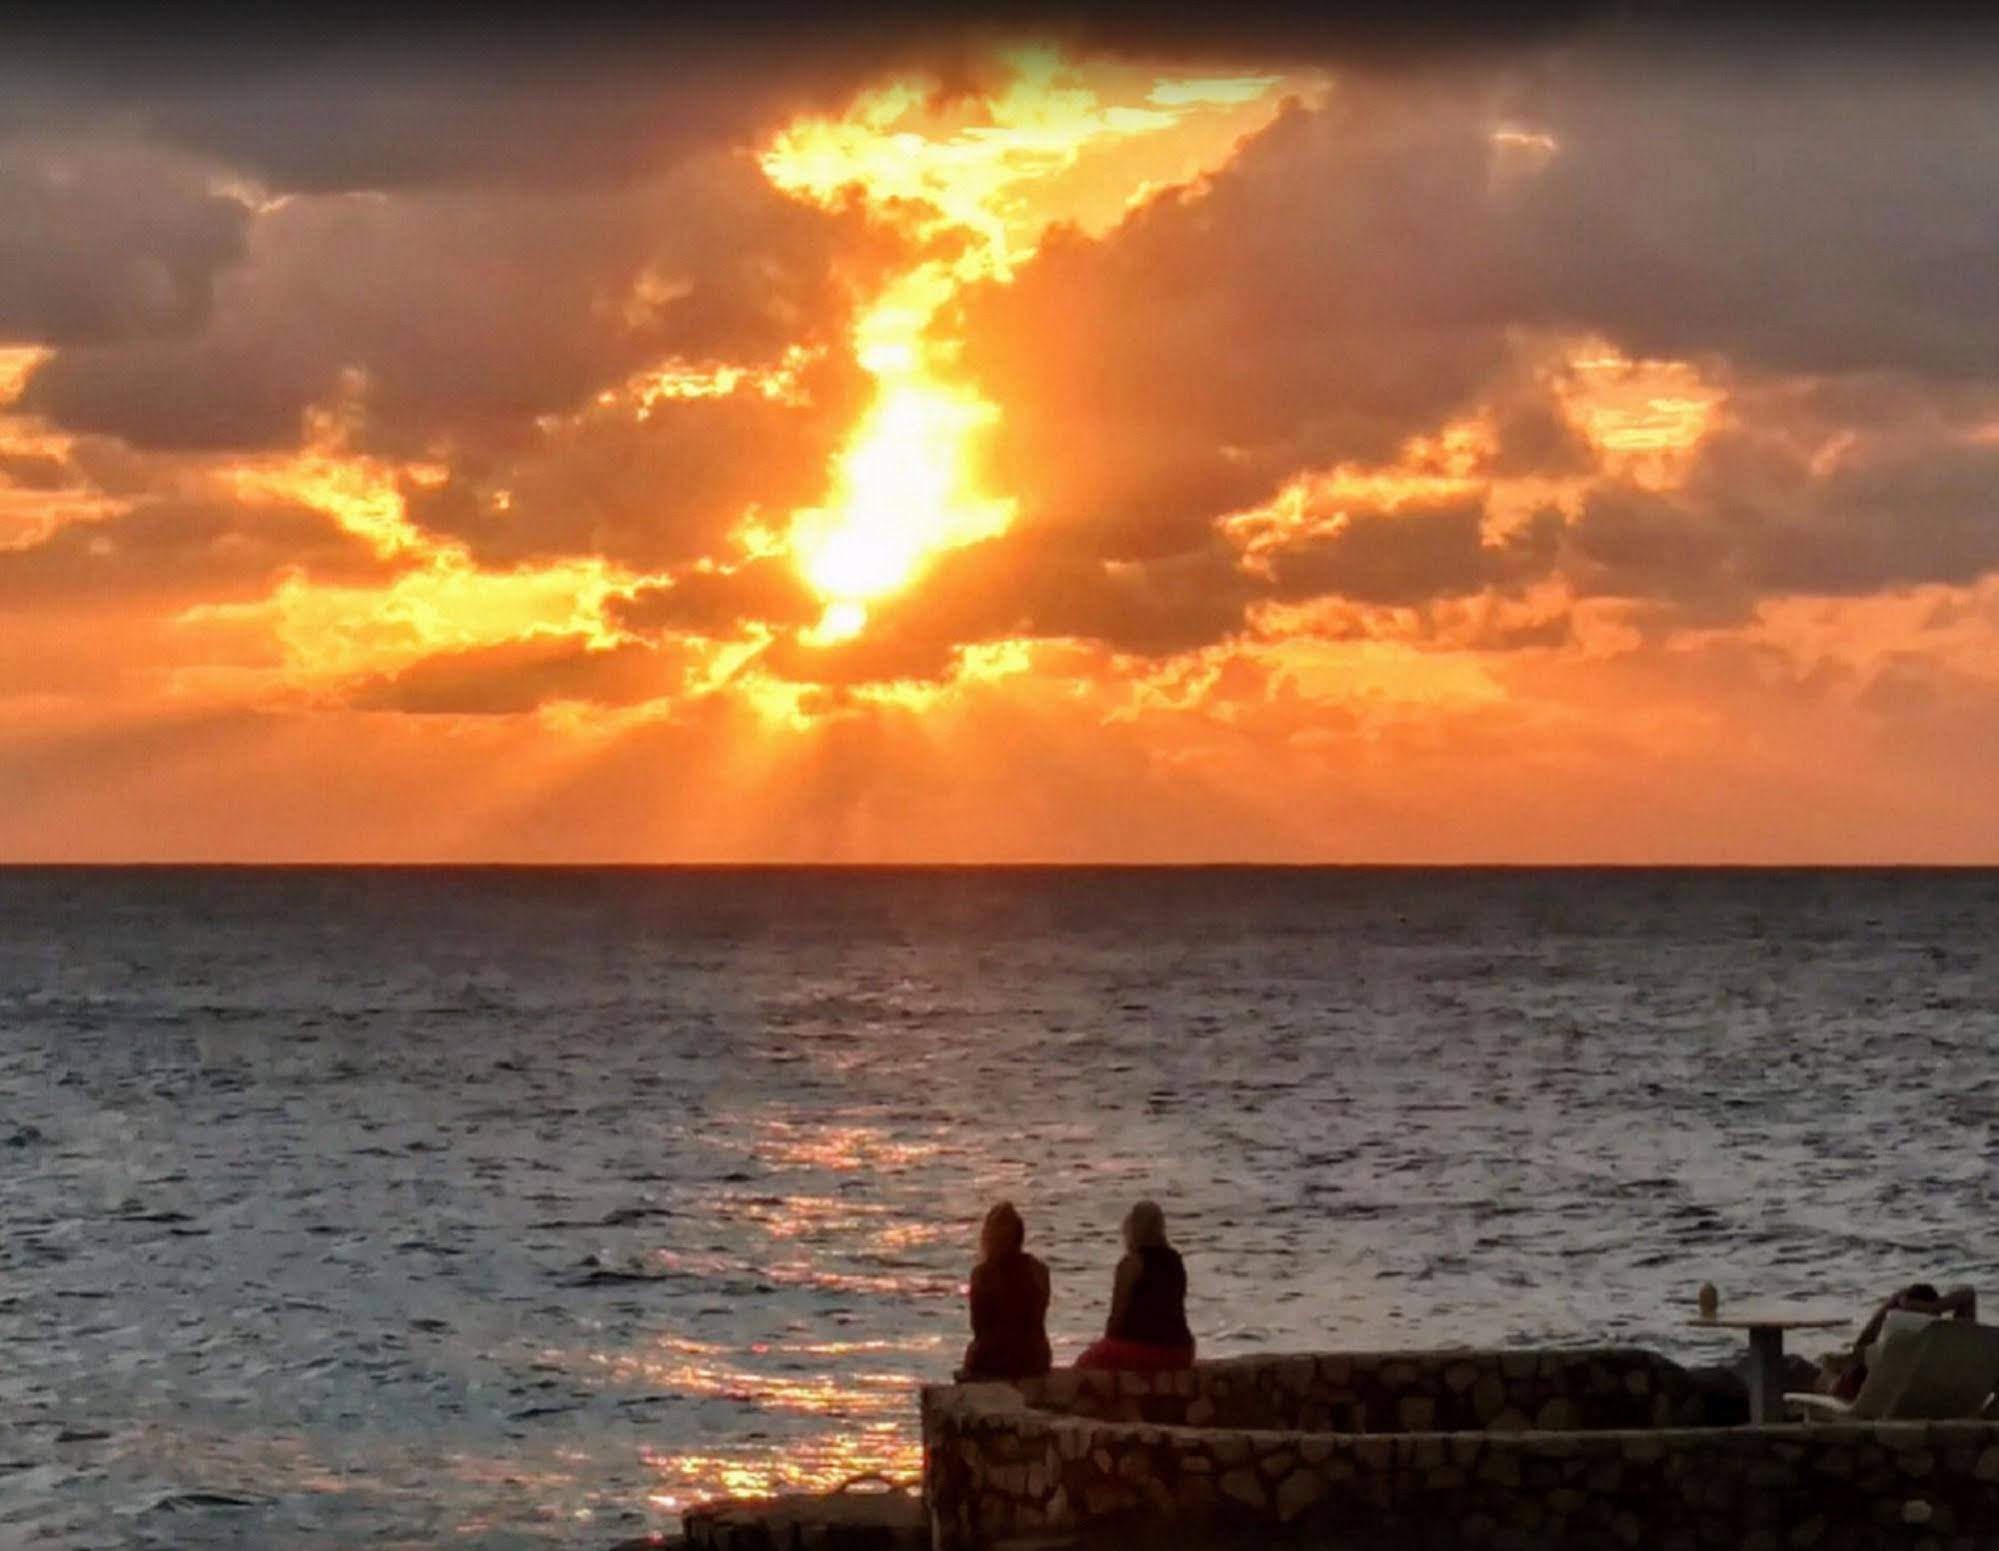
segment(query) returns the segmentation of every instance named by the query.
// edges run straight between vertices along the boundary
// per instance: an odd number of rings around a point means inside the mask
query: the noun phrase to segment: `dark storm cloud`
[[[1894,434],[1856,439],[1830,468],[1814,468],[1810,453],[1781,429],[1738,428],[1715,433],[1697,451],[1684,482],[1663,491],[1607,478],[1591,487],[1573,521],[1549,508],[1503,536],[1488,533],[1483,498],[1405,502],[1389,510],[1349,509],[1333,531],[1271,551],[1266,595],[1283,601],[1338,600],[1361,607],[1417,611],[1417,632],[1459,641],[1463,622],[1451,613],[1428,614],[1433,605],[1486,593],[1497,604],[1539,581],[1562,580],[1576,597],[1616,597],[1656,606],[1660,622],[1719,624],[1740,621],[1765,597],[1858,596],[1922,585],[1965,586],[1999,569],[1999,444],[1934,436],[1922,440]],[[1552,617],[1527,626],[1521,645],[1567,626]],[[1499,621],[1477,633],[1488,645],[1506,638],[1515,625]],[[1356,614],[1356,634],[1373,628]]]
[[[1049,37],[1072,49],[1204,68],[1328,63],[1355,70],[1405,71],[1470,57],[1506,57],[1561,41],[1646,8],[1597,0],[1546,0],[1542,4],[1348,5],[1240,4],[1222,7],[1048,0],[1005,5],[763,4],[633,10],[576,4],[517,14],[345,6],[307,10],[81,5],[39,16],[22,7],[0,25],[0,133],[90,127],[110,119],[258,178],[276,193],[602,184],[644,179],[692,151],[750,141],[799,110],[836,111],[859,86],[898,70],[924,70],[949,89],[975,78],[994,41]]]
[[[1333,596],[1360,603],[1394,607],[1416,606],[1434,599],[1504,587],[1549,573],[1556,555],[1563,525],[1559,514],[1549,511],[1508,537],[1488,542],[1483,532],[1485,515],[1482,497],[1435,502],[1411,502],[1390,511],[1354,511],[1329,535],[1277,551],[1272,558],[1272,597],[1291,600]]]
[[[1494,476],[1583,474],[1593,466],[1596,456],[1586,439],[1544,392],[1507,393],[1502,389],[1491,408],[1496,447],[1483,469]]]
[[[1775,437],[1745,431],[1712,437],[1683,488],[1661,494],[1611,484],[1594,491],[1568,535],[1563,565],[1580,592],[1665,600],[1717,615],[1747,610],[1759,596],[1787,595],[1855,596],[1920,585],[1965,585],[1999,569],[1999,444],[1959,441],[1875,449],[1864,443],[1826,473],[1815,473],[1800,452]]]
[[[32,16],[0,23],[0,133],[84,133],[108,122],[223,164],[279,193],[608,186],[647,180],[691,153],[751,141],[798,110],[833,110],[878,71],[914,59],[910,45],[857,32],[710,27],[662,8],[650,23],[571,8],[520,18],[465,12],[424,16],[420,8],[366,16],[345,5],[304,17],[190,15],[183,6],[107,17],[102,6],[66,8],[61,23],[37,27]]]
[[[1191,11],[1052,4],[955,8],[763,4],[711,8],[659,7],[646,14],[582,4],[518,15],[344,6],[288,15],[206,8],[66,7],[59,21],[18,13],[0,25],[0,133],[88,131],[109,122],[225,165],[279,193],[604,186],[646,180],[690,153],[753,142],[799,111],[837,111],[861,86],[900,70],[922,70],[949,88],[972,81],[994,40],[1042,35],[1109,52],[1267,59],[1313,49],[1362,50],[1378,42],[1426,50],[1544,35],[1587,7],[1562,7],[1495,28],[1470,10],[1456,24],[1405,26],[1387,13],[1299,25],[1279,8],[1232,8],[1226,27]]]
[[[1490,265],[1482,310],[1515,321],[1602,328],[1634,354],[1688,357],[1714,352],[1741,366],[1812,373],[1897,369],[1990,377],[1999,341],[1999,208],[1989,195],[1999,168],[1999,51],[1882,62],[1847,55],[1736,61],[1702,56],[1671,63],[1627,48],[1606,52],[1600,67],[1553,73],[1522,95],[1520,110],[1556,136],[1561,147],[1542,173],[1522,178],[1516,201],[1496,201],[1466,260]]]
[[[1159,659],[1214,643],[1240,631],[1259,586],[1237,567],[1234,552],[1217,539],[1198,551],[1141,562],[1111,562],[1012,534],[938,555],[916,584],[871,606],[864,635],[829,647],[815,647],[786,634],[774,642],[759,663],[781,677],[832,686],[890,679],[938,680],[951,674],[960,646],[1011,639],[1076,640],[1127,656]]]
[[[928,618],[935,629],[984,615],[988,637],[1009,635],[1093,641],[1125,655],[1162,658],[1218,641],[1240,628],[1253,589],[1227,546],[1214,539],[1199,547],[1140,561],[1108,561],[1089,553],[1036,543],[1031,533],[1001,539],[990,558],[971,551],[945,558],[935,598],[927,591],[912,592],[907,604],[917,620]]]
[[[299,197],[264,212],[254,224],[246,260],[224,278],[210,327],[197,337],[62,351],[33,374],[22,402],[68,428],[113,434],[144,446],[222,449],[284,445],[298,440],[302,412],[352,389],[359,395],[361,444],[419,452],[436,439],[520,438],[536,415],[572,410],[604,386],[671,355],[768,365],[789,346],[834,332],[848,299],[838,274],[843,221],[778,196],[750,163],[719,156],[693,160],[660,180],[616,193]]]
[[[1503,329],[1458,305],[1431,306],[1442,286],[1422,275],[1455,276],[1458,227],[1483,198],[1487,166],[1462,110],[1392,103],[1374,94],[1322,116],[1291,110],[1206,187],[1161,196],[1101,241],[1058,234],[1010,287],[993,286],[974,298],[968,313],[968,359],[1004,409],[993,461],[997,484],[1020,493],[1029,524],[1084,532],[1107,559],[1198,547],[1214,517],[1264,499],[1293,474],[1341,459],[1388,460],[1411,432],[1430,428],[1470,405],[1509,357]]]
[[[958,657],[955,643],[938,636],[897,630],[872,628],[861,635],[826,646],[808,645],[792,634],[774,640],[757,660],[759,666],[777,678],[793,682],[837,688],[888,682],[937,682],[950,676]]]
[[[69,470],[61,459],[38,453],[0,453],[0,484],[18,489],[48,492],[69,488],[73,482]]]
[[[596,648],[581,636],[533,636],[496,645],[434,655],[395,672],[372,677],[351,688],[343,703],[355,709],[443,715],[511,715],[531,711],[545,704],[570,700],[614,707],[639,704],[675,693],[684,681],[683,665],[667,654],[638,642]]]
[[[207,319],[216,273],[241,256],[250,212],[240,201],[216,192],[201,166],[139,145],[40,141],[0,143],[0,343],[64,345],[187,333]]]
[[[606,615],[617,627],[639,633],[659,632],[714,637],[738,636],[750,625],[796,628],[813,624],[825,608],[788,560],[777,556],[751,560],[733,570],[689,571],[667,585],[644,586],[607,604]]]
[[[796,632],[820,619],[825,605],[799,578],[789,559],[758,559],[729,572],[687,572],[669,585],[647,586],[608,606],[607,614],[620,629],[729,637],[757,624],[780,634],[761,661],[781,676],[817,683],[859,683],[881,678],[936,679],[951,671],[958,646],[1014,638],[1087,640],[1128,655],[1162,657],[1207,644],[1239,629],[1257,586],[1236,567],[1234,553],[1217,540],[1200,552],[1141,563],[1110,563],[1005,536],[937,555],[914,585],[870,606],[867,633],[860,639],[820,648],[795,640]]]
[[[295,571],[318,581],[379,584],[396,569],[322,512],[293,504],[144,500],[114,517],[67,522],[34,545],[0,550],[0,612],[28,612],[45,609],[127,609],[140,602],[158,606],[262,597],[285,575]]]
[[[1341,80],[1324,112],[1290,111],[1204,186],[1162,195],[1101,240],[1058,234],[1010,286],[989,286],[968,305],[968,365],[1004,410],[992,457],[998,484],[1023,496],[1023,522],[1112,559],[1197,548],[1218,516],[1265,499],[1298,473],[1344,461],[1389,462],[1405,440],[1476,408],[1493,412],[1501,433],[1500,473],[1573,473],[1587,462],[1577,437],[1548,406],[1517,397],[1523,343],[1556,335],[1603,335],[1632,356],[1700,359],[1721,379],[1788,374],[1896,376],[1938,397],[1999,369],[1999,51],[1872,60],[1859,51],[1766,49],[1741,60],[1689,48],[1648,51],[1612,35],[1502,68],[1482,62],[1411,81]],[[1899,494],[1844,497],[1812,518],[1849,525],[1819,579],[1844,590],[1893,573],[1894,529],[1963,504],[1956,487],[1926,496],[1910,474],[1893,481]],[[1769,585],[1804,585],[1812,546],[1790,545],[1747,569]],[[1653,543],[1632,525],[1618,543],[1646,547],[1667,567],[1703,568],[1664,524]],[[1959,560],[1982,553],[1976,518],[1966,518],[1950,544]]]
[[[822,494],[832,457],[864,400],[865,380],[843,349],[798,371],[799,398],[772,397],[751,389],[720,396],[661,399],[640,419],[627,403],[542,428],[529,446],[480,465],[460,468],[444,487],[410,494],[411,520],[437,535],[461,541],[481,560],[499,566],[577,553],[600,555],[640,571],[660,571],[721,550],[729,533],[752,506],[777,515],[808,504]]]

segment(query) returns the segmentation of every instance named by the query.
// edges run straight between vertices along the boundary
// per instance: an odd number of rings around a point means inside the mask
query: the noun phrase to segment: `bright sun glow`
[[[800,538],[801,566],[811,583],[830,598],[861,602],[892,592],[908,581],[926,552],[998,533],[1007,523],[1007,503],[970,498],[963,489],[960,452],[969,434],[992,418],[992,408],[968,395],[950,393],[922,383],[892,384],[869,416],[867,428],[842,459],[841,478],[848,491],[844,502],[821,520],[808,519]]]
[[[857,634],[866,624],[866,605],[905,586],[929,555],[1003,532],[1013,516],[1012,503],[984,496],[972,487],[967,473],[968,451],[976,434],[996,419],[997,410],[970,390],[936,380],[923,332],[950,290],[950,281],[934,266],[925,266],[896,283],[862,318],[856,354],[878,383],[877,397],[838,464],[833,504],[800,514],[791,537],[801,573],[829,604],[817,636],[831,641]]]
[[[1122,215],[1137,191],[1185,178],[1226,159],[1237,138],[1273,114],[1280,87],[1302,85],[1281,77],[1170,81],[1140,70],[1098,69],[1086,84],[1074,67],[1050,50],[1027,50],[1013,57],[1004,89],[940,104],[926,83],[896,82],[865,94],[841,118],[802,118],[774,139],[760,164],[779,189],[832,206],[857,193],[872,216],[949,250],[949,258],[927,257],[892,280],[862,309],[855,328],[855,357],[876,382],[875,398],[839,459],[830,503],[796,515],[789,542],[800,572],[828,606],[812,638],[826,644],[865,629],[869,605],[909,585],[937,554],[999,535],[1015,520],[1015,502],[975,486],[972,452],[998,419],[997,408],[953,371],[952,343],[937,336],[936,320],[960,287],[979,280],[1008,277],[1051,223],[1065,219],[1099,230]]]

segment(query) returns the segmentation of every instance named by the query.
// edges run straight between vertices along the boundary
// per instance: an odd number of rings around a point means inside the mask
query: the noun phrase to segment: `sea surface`
[[[0,876],[0,1547],[594,1548],[674,1522],[692,1498],[917,1473],[916,1384],[947,1377],[965,1341],[962,1287],[984,1207],[1010,1196],[1052,1272],[1058,1362],[1099,1331],[1123,1212],[1137,1197],[1159,1199],[1191,1268],[1190,1315],[1204,1352],[1619,1340],[1709,1362],[1737,1348],[1686,1326],[1695,1286],[1853,1311],[1905,1280],[1973,1281],[1999,1300],[1999,873],[1199,870],[18,870]]]

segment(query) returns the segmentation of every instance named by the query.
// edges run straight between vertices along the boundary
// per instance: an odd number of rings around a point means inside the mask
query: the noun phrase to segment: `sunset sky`
[[[456,37],[444,31],[75,42],[48,34],[0,46],[0,860],[1999,862],[1999,39],[1673,30],[1582,9],[1509,32],[1365,34],[1299,25],[866,25]]]

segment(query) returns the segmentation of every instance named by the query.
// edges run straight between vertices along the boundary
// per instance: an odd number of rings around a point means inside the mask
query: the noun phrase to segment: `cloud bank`
[[[1579,5],[1430,37],[1385,17],[1332,22],[1079,12],[1028,20],[1040,49],[986,23],[820,17],[808,49],[754,7],[729,26],[604,36],[226,33],[209,53],[149,57],[140,27],[93,50],[23,31],[0,71],[0,721],[6,854],[294,854],[251,785],[342,763],[354,783],[296,838],[313,855],[561,855],[567,814],[577,855],[1428,858],[1999,858],[1999,827],[1961,792],[1990,776],[1999,698],[1999,46],[1970,29],[1934,45],[1879,46],[1859,30],[1682,37],[1642,13]],[[916,540],[909,581],[856,602],[812,584],[799,536],[840,513]],[[926,503],[955,480],[1001,515],[936,540]],[[801,125],[820,160],[786,183],[768,153]],[[169,833],[127,819],[171,797],[189,816]],[[897,178],[921,145],[936,178]]]

